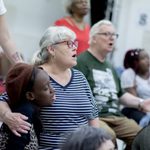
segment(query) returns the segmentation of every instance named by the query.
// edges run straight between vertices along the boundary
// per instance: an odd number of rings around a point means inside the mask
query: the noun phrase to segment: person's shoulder
[[[91,27],[90,26],[88,23],[85,23],[86,29],[90,30]]]
[[[60,18],[61,19],[56,20],[54,24],[57,25],[63,25],[69,22],[67,21],[69,17],[67,16],[64,17]]]
[[[72,69],[74,76],[75,76],[78,77],[76,76],[80,77],[84,77],[84,74],[79,70],[75,68],[72,68]]]
[[[32,116],[35,110],[33,106],[34,105],[29,102],[25,102],[23,103],[19,105],[21,106],[19,106],[13,111],[18,112],[19,112],[29,117],[33,117]]]
[[[85,51],[81,53],[79,53],[81,54],[77,56],[77,61],[87,61],[87,60],[89,57],[89,52],[87,50]]]
[[[63,18],[59,18],[58,20],[55,21],[57,22],[66,20],[66,17],[61,17]]]
[[[72,68],[72,71],[74,75],[82,75],[82,72],[75,68]]]
[[[135,73],[133,69],[131,68],[127,68],[129,69],[125,69],[122,73],[122,76],[132,76],[130,75],[134,76],[133,75],[135,76]]]
[[[102,62],[103,65],[107,66],[108,68],[110,68],[110,69],[115,70],[114,66],[112,64],[110,61],[107,60],[106,58],[104,62]],[[101,63],[101,62],[100,63]]]

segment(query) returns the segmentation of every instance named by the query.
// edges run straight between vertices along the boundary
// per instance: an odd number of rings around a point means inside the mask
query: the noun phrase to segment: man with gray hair
[[[141,129],[136,123],[136,122],[123,116],[119,108],[119,102],[126,106],[139,109],[145,111],[150,111],[150,100],[145,101],[128,93],[124,93],[121,91],[120,82],[114,69],[110,63],[106,59],[107,54],[113,50],[115,42],[118,37],[118,35],[115,30],[115,28],[111,22],[107,20],[102,20],[92,26],[90,33],[90,48],[79,56],[77,60],[77,64],[76,68],[82,72],[86,77],[91,87],[99,112],[100,122],[100,126],[106,129],[113,135],[114,139],[117,138],[121,139],[126,142],[126,150],[131,150],[131,144],[138,131]]]

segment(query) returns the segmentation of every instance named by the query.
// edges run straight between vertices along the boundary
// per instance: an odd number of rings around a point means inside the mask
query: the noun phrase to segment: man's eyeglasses
[[[102,33],[98,33],[96,34],[102,35],[106,37],[111,37],[112,39],[112,37],[117,39],[119,36],[119,34],[107,32],[100,32]]]
[[[66,41],[58,42],[51,45],[55,45],[63,43],[66,43],[69,49],[70,48],[76,47],[77,49],[78,46],[78,41],[77,40],[73,41],[69,40],[71,41]]]

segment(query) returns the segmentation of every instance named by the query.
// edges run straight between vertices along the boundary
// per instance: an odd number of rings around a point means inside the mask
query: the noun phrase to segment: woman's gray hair
[[[36,65],[41,65],[45,63],[51,58],[50,54],[47,49],[47,47],[59,42],[61,42],[65,40],[66,40],[69,36],[70,40],[74,40],[76,39],[76,35],[73,31],[68,28],[64,26],[50,26],[44,33],[39,43],[40,49],[40,50],[35,53],[32,60],[32,63]]]
[[[90,39],[89,43],[91,44],[92,39],[94,35],[96,35],[99,31],[100,33],[100,27],[103,25],[112,25],[113,26],[112,22],[108,20],[100,20],[100,21],[96,23],[91,27],[90,34]]]
[[[60,150],[82,150],[80,149],[85,150],[99,150],[97,149],[101,148],[102,144],[104,144],[107,140],[111,140],[112,142],[112,138],[110,134],[105,131],[105,129],[92,127],[93,126],[84,126],[80,128],[79,128],[71,133],[72,134],[69,134],[66,140],[62,146],[62,149]]]

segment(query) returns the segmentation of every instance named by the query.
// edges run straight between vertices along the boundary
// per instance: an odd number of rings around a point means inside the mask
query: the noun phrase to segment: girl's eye
[[[49,84],[45,86],[44,88],[45,92],[47,90],[49,90]]]
[[[46,91],[49,89],[47,87],[43,89]]]

